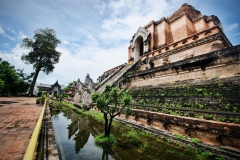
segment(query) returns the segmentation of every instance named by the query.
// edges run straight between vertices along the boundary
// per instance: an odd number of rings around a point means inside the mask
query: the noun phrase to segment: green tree
[[[124,110],[127,115],[131,114],[132,109],[131,109],[129,105],[132,99],[132,96],[131,96],[129,91],[127,90],[120,92],[119,88],[115,87],[112,87],[106,84],[104,92],[101,95],[99,92],[95,92],[92,96],[93,101],[97,103],[97,107],[103,114],[105,122],[105,132],[104,136],[107,137],[111,136],[110,135],[112,120]]]
[[[19,69],[15,69],[15,67],[8,62],[3,60],[0,57],[0,94],[3,95],[15,95],[18,93],[25,93],[29,87],[29,80],[32,76],[33,74],[28,75],[22,72],[24,71]]]
[[[33,91],[39,72],[42,71],[48,74],[54,71],[54,64],[58,63],[61,55],[61,53],[57,51],[56,50],[57,45],[61,43],[56,37],[56,34],[54,30],[46,28],[47,29],[39,29],[34,32],[35,34],[33,38],[34,40],[27,38],[23,39],[22,45],[20,46],[31,50],[28,54],[23,54],[21,58],[26,64],[33,64],[33,69],[34,67],[35,73],[28,93],[30,96],[33,95]]]
[[[62,103],[63,98],[67,96],[65,93],[60,93],[62,94],[56,94],[55,96],[57,100],[61,103]]]
[[[64,89],[64,91],[69,91],[74,83],[75,86],[77,83],[76,81],[72,81],[74,82],[70,82]]]

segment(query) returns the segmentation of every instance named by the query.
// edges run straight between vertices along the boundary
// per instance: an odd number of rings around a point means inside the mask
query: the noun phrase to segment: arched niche
[[[133,37],[131,47],[132,45],[132,51],[134,59],[134,61],[140,60],[138,59],[145,53],[149,51],[149,42],[150,42],[149,38],[150,32],[144,28],[140,27],[137,32],[138,33],[135,33]]]

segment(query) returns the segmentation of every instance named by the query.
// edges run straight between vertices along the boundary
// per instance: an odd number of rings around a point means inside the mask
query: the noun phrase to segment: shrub
[[[212,115],[208,114],[206,114],[205,113],[204,118],[208,120],[212,120],[213,119]]]
[[[138,144],[139,142],[139,136],[137,132],[138,131],[132,130],[126,133],[123,133],[122,136],[123,137],[128,139],[128,141],[134,144]]]
[[[230,104],[228,103],[225,107],[225,111],[229,111],[230,109]]]
[[[96,143],[104,147],[109,147],[117,143],[117,140],[111,133],[109,137],[105,137],[104,134],[101,134],[95,137],[95,139]]]
[[[38,97],[36,100],[36,104],[40,104],[41,97]]]
[[[179,139],[184,140],[187,138],[183,135],[181,134],[175,134],[173,135]]]
[[[192,138],[192,140],[191,138],[192,142],[196,144],[199,143],[199,139],[197,138]]]
[[[233,110],[234,112],[238,112],[238,108],[236,107],[234,107]]]

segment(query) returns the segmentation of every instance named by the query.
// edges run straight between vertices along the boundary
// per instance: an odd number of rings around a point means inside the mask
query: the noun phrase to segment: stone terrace
[[[37,105],[36,102],[36,98],[28,98],[12,97],[8,98],[4,97],[0,97],[0,153],[0,159],[5,160],[12,160],[23,159],[25,153],[32,134],[40,114],[42,110],[43,106]]]

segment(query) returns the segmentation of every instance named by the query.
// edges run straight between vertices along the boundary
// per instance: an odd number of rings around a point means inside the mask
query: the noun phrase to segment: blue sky
[[[27,65],[22,62],[20,58],[23,53],[29,53],[26,49],[20,47],[23,38],[28,37],[32,39],[34,35],[35,30],[41,28],[51,28],[55,30],[58,38],[62,42],[56,49],[62,53],[59,63],[55,65],[54,72],[48,75],[40,72],[37,83],[43,83],[52,84],[57,80],[62,84],[66,85],[70,82],[79,78],[83,82],[87,73],[89,73],[91,78],[96,82],[97,77],[105,71],[123,63],[127,62],[128,47],[131,39],[134,34],[140,26],[144,26],[152,20],[156,21],[164,17],[168,17],[184,3],[192,5],[204,15],[216,15],[222,23],[226,35],[234,46],[240,43],[240,0],[43,0],[39,1],[35,0],[0,0],[0,57],[8,61],[17,68],[23,69],[27,74],[33,71],[32,65]]]

